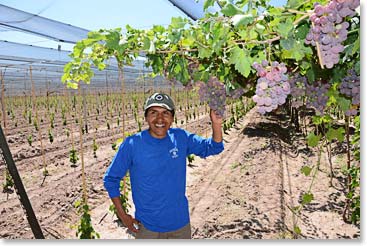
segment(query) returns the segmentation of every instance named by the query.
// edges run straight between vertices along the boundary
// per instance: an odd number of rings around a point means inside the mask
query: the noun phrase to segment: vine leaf
[[[309,176],[311,172],[312,168],[309,167],[309,166],[305,166],[301,168],[301,174],[302,172],[305,176]]]
[[[350,107],[351,103],[349,102],[351,101],[343,97],[339,97],[337,102],[338,106],[343,110],[341,111],[345,111],[343,112],[347,111]]]
[[[208,9],[209,7],[214,5],[215,0],[206,0],[204,3],[203,9],[204,11]]]
[[[287,19],[287,21],[286,22],[282,22],[278,24],[275,28],[280,35],[285,38],[288,38],[288,34],[294,29],[293,24],[291,19]]]
[[[317,146],[318,142],[320,141],[321,137],[320,135],[315,135],[314,132],[311,132],[307,137],[307,142],[309,146],[313,147]]]
[[[237,27],[242,26],[246,26],[254,21],[254,19],[252,15],[250,14],[242,15],[244,14],[237,14],[233,16],[231,20],[234,26]]]
[[[313,194],[311,193],[307,193],[303,195],[302,198],[302,204],[307,204],[311,202],[314,198]]]
[[[292,39],[285,39],[280,41],[280,44],[283,49],[282,52],[282,57],[285,59],[294,59],[298,61],[302,60],[305,56],[307,54],[312,54],[312,51],[309,47],[305,47],[304,44],[296,40]]]
[[[331,128],[327,131],[326,136],[326,137],[328,141],[333,141],[331,140],[336,139],[340,142],[342,142],[344,139],[345,129],[341,127],[337,128],[339,129],[335,129]]]
[[[202,45],[198,45],[198,56],[201,58],[208,58],[212,55],[212,51],[211,49],[206,47]]]
[[[301,234],[301,229],[297,226],[294,227],[294,232],[299,235]]]
[[[222,8],[221,12],[226,16],[233,16],[237,14],[243,14],[243,11],[234,5],[230,3],[228,3]]]
[[[244,77],[248,77],[251,71],[251,58],[248,53],[247,55],[246,52],[246,51],[238,47],[236,47],[231,50],[231,53],[229,61],[230,63],[235,65],[236,70],[241,73]]]

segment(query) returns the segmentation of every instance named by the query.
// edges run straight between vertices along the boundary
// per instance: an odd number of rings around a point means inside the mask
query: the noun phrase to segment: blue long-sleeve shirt
[[[192,153],[203,158],[212,155],[218,154],[223,151],[224,147],[223,142],[218,143],[209,138],[206,139],[178,128],[170,128],[166,137],[162,139],[158,139],[151,136],[148,129],[127,138],[120,146],[118,151],[114,157],[104,176],[104,185],[108,193],[110,198],[116,197],[120,197],[120,182],[129,169],[133,200],[135,207],[135,218],[141,222],[148,230],[159,232],[166,232],[176,230],[186,225],[189,221],[189,210],[187,198],[185,194],[186,186],[186,157]]]

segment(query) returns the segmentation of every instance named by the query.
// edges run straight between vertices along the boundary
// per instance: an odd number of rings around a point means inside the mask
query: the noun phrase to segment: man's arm
[[[223,141],[222,128],[222,121],[223,121],[221,116],[217,114],[214,110],[211,109],[210,112],[210,117],[212,125],[212,139],[216,142],[218,143]]]
[[[124,210],[122,206],[121,201],[119,197],[113,197],[111,199],[117,211],[117,214],[118,216],[126,227],[131,231],[135,233],[137,233],[139,230],[134,227],[134,224],[138,225],[139,222],[129,214],[127,214]]]

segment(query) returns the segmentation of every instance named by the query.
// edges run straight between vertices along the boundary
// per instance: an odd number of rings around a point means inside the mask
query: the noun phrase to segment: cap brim
[[[150,107],[157,106],[165,108],[171,111],[174,110],[167,105],[162,103],[153,103],[149,105],[145,110],[149,109]]]

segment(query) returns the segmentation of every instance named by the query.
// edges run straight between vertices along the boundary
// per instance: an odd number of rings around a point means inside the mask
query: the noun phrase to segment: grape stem
[[[322,69],[324,69],[323,59],[322,59],[320,46],[318,41],[315,40],[316,45],[317,53],[319,59],[319,63]],[[314,28],[314,24],[312,21],[312,25]]]
[[[310,14],[311,16],[312,12],[303,12],[291,9],[288,9],[288,12],[303,15],[298,19],[296,19],[293,23],[293,25],[296,25],[304,19],[310,17]]]
[[[280,40],[281,37],[279,36],[275,36],[274,38],[263,40],[252,40],[247,42],[243,42],[242,40],[233,41],[237,44],[251,44],[249,43],[254,44],[266,44],[270,43],[269,44],[278,40]]]

